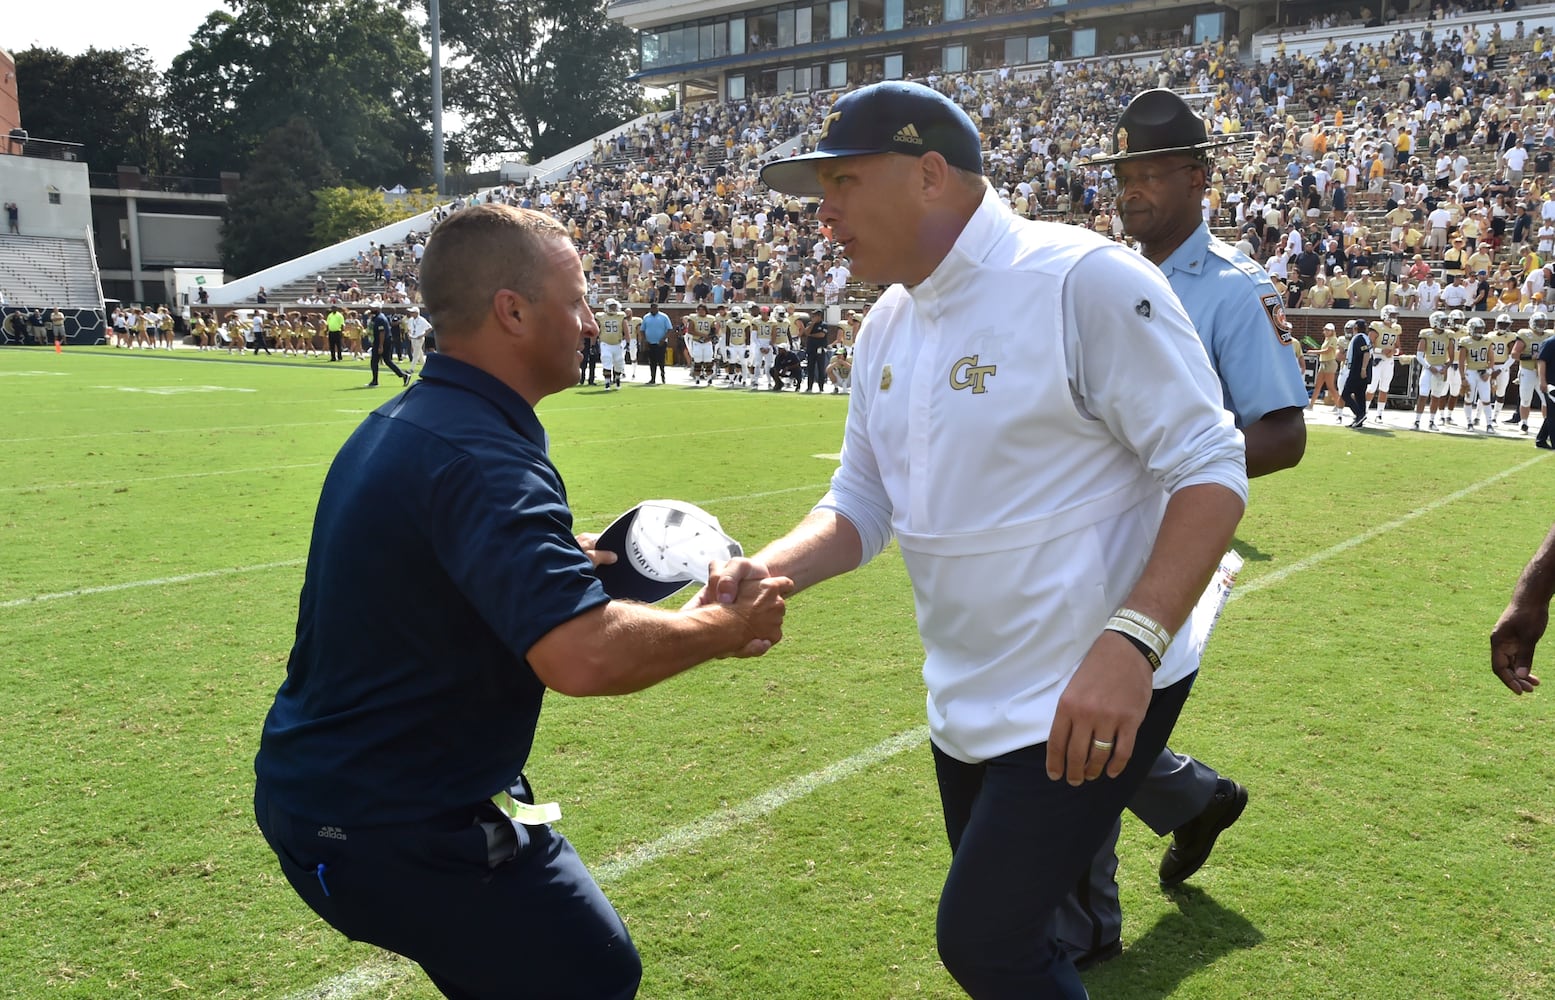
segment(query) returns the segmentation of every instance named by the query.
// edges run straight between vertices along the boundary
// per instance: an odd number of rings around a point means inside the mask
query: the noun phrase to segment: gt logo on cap
[[[822,141],[827,137],[832,124],[841,118],[841,112],[834,112],[827,115],[823,120],[819,137]]]

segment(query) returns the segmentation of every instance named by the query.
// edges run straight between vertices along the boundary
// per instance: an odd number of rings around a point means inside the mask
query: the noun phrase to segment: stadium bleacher
[[[1541,200],[1549,174],[1540,172],[1540,152],[1555,146],[1550,111],[1546,31],[1514,32],[1515,15],[1485,12],[1442,20],[1397,21],[1356,36],[1350,23],[1316,24],[1305,32],[1256,40],[1250,51],[1271,53],[1265,62],[1242,62],[1237,45],[1219,43],[1036,66],[924,77],[972,111],[983,132],[989,179],[1023,215],[1082,224],[1117,237],[1109,173],[1085,166],[1087,157],[1111,151],[1116,115],[1133,92],[1168,85],[1199,102],[1217,129],[1246,132],[1250,141],[1225,152],[1215,177],[1216,233],[1280,271],[1276,244],[1266,244],[1248,212],[1273,205],[1278,211],[1277,237],[1301,227],[1309,240],[1333,239],[1340,266],[1357,271],[1387,262],[1381,255],[1422,253],[1439,273],[1443,258],[1426,247],[1426,216],[1438,201],[1451,210],[1456,230],[1470,208],[1484,207],[1484,238],[1521,287],[1526,277],[1525,240],[1511,239],[1516,201]],[[594,268],[595,294],[635,302],[662,295],[663,273],[677,263],[706,274],[717,298],[734,299],[732,274],[754,270],[758,280],[738,296],[745,301],[803,300],[806,274],[815,288],[809,300],[823,302],[831,249],[809,211],[772,197],[755,176],[769,158],[806,149],[834,91],[695,104],[599,138],[561,180],[491,188],[472,200],[501,200],[548,210],[568,223]],[[306,277],[269,290],[269,302],[289,305],[312,298],[320,274],[330,298],[341,277],[358,280],[370,300],[376,292],[356,269],[356,249],[342,250]],[[1509,124],[1521,124],[1532,156],[1520,184],[1496,198],[1504,166],[1497,143]],[[1309,160],[1346,192],[1338,208],[1331,192],[1306,209],[1302,176]],[[1467,172],[1436,183],[1435,151],[1465,154]],[[1400,126],[1416,135],[1418,176],[1391,149]],[[1401,203],[1414,218],[1400,240],[1392,242],[1387,212]],[[877,289],[851,284],[830,300],[848,303],[871,300]],[[1394,302],[1411,306],[1412,280],[1383,283]],[[1384,177],[1374,192],[1369,176],[1374,158],[1385,161]],[[1432,96],[1456,99],[1450,114],[1433,112]],[[1338,26],[1360,40],[1334,44]],[[787,251],[782,268],[773,264],[780,243]],[[687,294],[679,291],[666,305],[682,307]],[[1531,292],[1517,297],[1516,308],[1532,305]]]

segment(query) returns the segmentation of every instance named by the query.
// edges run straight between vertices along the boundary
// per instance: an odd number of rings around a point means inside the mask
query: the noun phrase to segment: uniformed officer
[[[1305,378],[1291,351],[1292,334],[1284,313],[1284,300],[1265,270],[1240,252],[1211,235],[1200,210],[1211,169],[1208,150],[1240,140],[1239,136],[1211,135],[1203,121],[1171,90],[1151,90],[1138,95],[1120,117],[1119,154],[1090,162],[1114,164],[1118,208],[1126,235],[1137,240],[1144,255],[1161,268],[1194,324],[1220,380],[1225,404],[1245,436],[1247,476],[1265,475],[1298,464],[1305,450]],[[1237,820],[1247,802],[1246,790],[1198,760],[1163,749],[1128,807],[1159,835],[1175,835],[1160,864],[1160,884],[1170,887],[1190,877],[1205,862],[1219,834]],[[1117,827],[1061,909],[1058,935],[1080,969],[1121,954],[1121,914],[1115,881]]]

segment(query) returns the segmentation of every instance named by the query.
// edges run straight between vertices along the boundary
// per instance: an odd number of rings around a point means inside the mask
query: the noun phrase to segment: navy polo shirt
[[[561,478],[547,456],[545,433],[531,407],[509,387],[478,369],[442,354],[430,356],[419,382],[372,413],[345,443],[329,469],[318,505],[287,676],[265,721],[255,772],[276,806],[297,816],[344,825],[414,822],[479,802],[511,784],[526,766],[545,688],[525,660],[529,648],[552,628],[609,600],[576,540]]]

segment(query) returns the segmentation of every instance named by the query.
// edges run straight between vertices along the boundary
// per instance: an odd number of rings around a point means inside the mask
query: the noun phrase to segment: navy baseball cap
[[[784,193],[813,197],[823,195],[817,176],[818,161],[841,157],[891,153],[919,156],[931,151],[940,153],[951,166],[982,175],[981,137],[970,117],[958,104],[931,88],[907,81],[886,81],[855,90],[838,99],[822,123],[819,143],[813,153],[772,162],[761,170],[761,178],[769,187]]]
[[[617,562],[595,567],[595,572],[609,597],[656,604],[694,582],[707,583],[709,564],[739,557],[744,553],[738,541],[724,533],[717,518],[696,505],[677,500],[652,500],[643,502],[616,519],[597,539],[595,549],[617,553]]]

